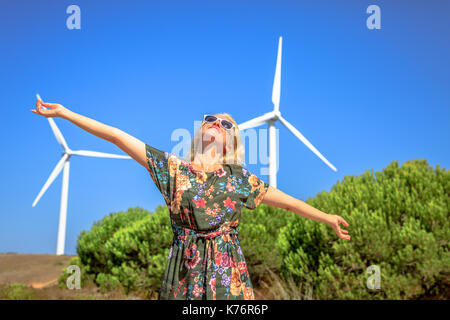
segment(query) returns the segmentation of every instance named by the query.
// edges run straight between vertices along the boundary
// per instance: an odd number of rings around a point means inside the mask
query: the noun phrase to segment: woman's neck
[[[222,159],[218,153],[216,153],[216,151],[215,147],[210,147],[212,148],[206,148],[206,150],[203,150],[203,153],[197,153],[195,156],[194,160],[191,162],[195,165],[194,169],[197,169],[203,171],[211,171],[219,169],[223,167],[222,163]]]

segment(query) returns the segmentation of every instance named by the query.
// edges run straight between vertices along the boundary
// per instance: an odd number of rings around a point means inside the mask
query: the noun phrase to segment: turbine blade
[[[50,117],[49,116],[48,120],[52,130],[58,142],[62,145],[66,152],[67,151],[70,150],[69,149],[65,140],[62,134],[56,124],[54,120]],[[40,96],[39,94],[36,94],[37,99],[43,101]]]
[[[238,126],[240,130],[244,130],[250,128],[257,127],[262,125],[267,122],[266,121],[271,119],[275,117],[273,113],[271,112],[270,112],[263,115],[250,120],[240,124]]]
[[[91,151],[85,150],[79,150],[77,151],[71,151],[71,154],[83,156],[99,157],[112,158],[127,159],[131,159],[131,157],[129,156],[119,155],[106,153],[100,152]]]
[[[279,109],[280,98],[281,84],[281,65],[282,43],[282,38],[280,35],[279,40],[277,59],[273,88],[272,97],[272,101],[274,105],[274,110],[278,111]]]
[[[32,207],[36,207],[35,206],[45,192],[56,178],[63,168],[65,162],[69,155],[65,154],[64,154],[62,158],[59,161],[51,173],[49,177],[40,191],[38,195],[34,201],[32,205]]]
[[[279,119],[282,124],[289,130],[299,139],[314,153],[332,169],[332,170],[337,171],[337,169],[319,152],[302,134],[293,126],[286,120],[283,117],[279,116]]]
[[[66,151],[70,150],[69,149],[67,144],[62,134],[56,124],[54,120],[50,117],[48,118],[47,118],[49,122],[53,132],[58,142],[62,145],[65,150]]]

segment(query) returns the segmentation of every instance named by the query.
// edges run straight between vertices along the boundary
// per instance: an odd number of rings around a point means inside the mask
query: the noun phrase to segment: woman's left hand
[[[337,215],[329,215],[327,220],[326,223],[332,227],[335,232],[338,236],[338,237],[343,239],[350,240],[350,235],[348,235],[348,231],[344,229],[341,229],[340,224],[342,223],[345,227],[349,226],[349,224],[341,217]]]

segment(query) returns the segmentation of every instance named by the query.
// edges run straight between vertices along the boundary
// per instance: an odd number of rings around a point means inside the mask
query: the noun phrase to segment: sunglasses
[[[217,117],[213,115],[204,115],[203,118],[203,122],[213,123],[218,120],[220,120],[220,123],[223,128],[227,130],[231,130],[234,126],[234,125],[231,121]]]

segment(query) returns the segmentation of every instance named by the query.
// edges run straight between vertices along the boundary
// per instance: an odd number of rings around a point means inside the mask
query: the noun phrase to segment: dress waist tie
[[[184,241],[186,243],[187,238],[200,238],[211,239],[216,237],[220,235],[229,234],[234,236],[238,236],[238,231],[236,226],[231,226],[230,223],[223,223],[219,228],[212,230],[196,230],[188,228],[174,224],[172,224],[172,228],[176,239]],[[188,245],[186,252],[185,258],[190,259],[194,258],[197,250],[197,246]]]

